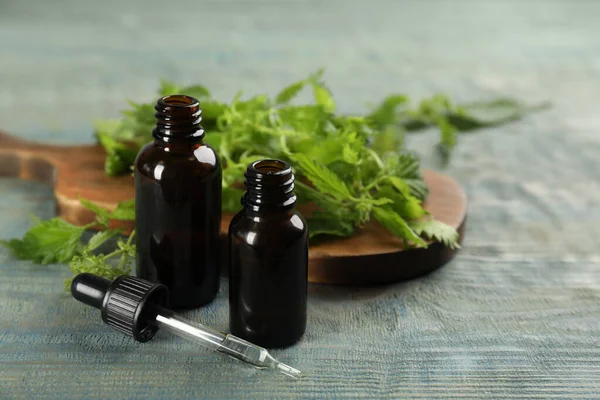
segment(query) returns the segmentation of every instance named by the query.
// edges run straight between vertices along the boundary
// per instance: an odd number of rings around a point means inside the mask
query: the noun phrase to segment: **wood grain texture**
[[[101,146],[94,145],[82,146],[61,146],[42,144],[19,139],[0,130],[0,176],[10,176],[41,182],[53,187],[57,208],[57,215],[76,225],[85,225],[95,220],[95,215],[84,207],[78,199],[82,197],[110,210],[114,210],[119,202],[134,198],[133,181],[131,175],[112,178],[106,176],[104,169],[105,153]],[[425,249],[414,249],[406,251],[403,242],[392,235],[377,222],[371,222],[351,237],[323,242],[310,246],[308,281],[316,283],[351,284],[364,284],[389,283],[421,276],[442,266],[454,256],[456,251],[437,243]],[[451,178],[428,169],[423,175],[431,191],[424,208],[435,218],[457,229],[462,237],[467,209],[466,195],[458,183]],[[233,214],[224,214],[221,223],[221,234],[225,247],[228,228]],[[131,232],[134,222],[112,221],[111,226],[124,228],[126,232]]]
[[[457,178],[469,197],[469,220],[462,250],[448,266],[423,278],[399,284],[366,288],[310,285],[308,332],[300,344],[274,354],[308,374],[298,383],[256,371],[160,333],[152,343],[137,344],[101,325],[99,314],[61,293],[63,280],[70,275],[63,265],[39,266],[16,260],[0,248],[0,398],[13,399],[156,399],[289,399],[390,398],[591,399],[600,397],[600,267],[598,240],[600,236],[600,123],[597,110],[600,98],[599,2],[589,1],[416,1],[381,0],[367,4],[344,0],[180,1],[169,11],[160,1],[51,2],[36,0],[0,3],[0,127],[23,138],[57,144],[90,143],[92,118],[117,116],[127,97],[142,101],[154,97],[158,75],[188,83],[204,81],[219,98],[232,98],[241,87],[245,93],[276,92],[280,87],[325,65],[327,81],[342,112],[361,112],[364,104],[397,90],[418,98],[439,91],[465,101],[511,94],[531,101],[551,99],[554,108],[517,123],[461,137],[447,174]],[[45,219],[55,214],[52,190],[35,183],[5,178],[0,179],[0,240],[23,235],[28,226],[30,212]],[[223,330],[228,326],[227,288],[226,279],[215,303],[187,315]],[[432,166],[431,149],[437,138],[433,133],[410,137],[409,144]]]

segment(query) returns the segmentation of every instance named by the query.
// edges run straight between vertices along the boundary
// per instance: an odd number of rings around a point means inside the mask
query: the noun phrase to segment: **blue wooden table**
[[[274,352],[281,359],[308,374],[299,382],[264,373],[159,333],[155,341],[140,345],[100,324],[98,312],[80,305],[63,292],[63,280],[70,275],[64,265],[41,266],[12,258],[5,249],[0,250],[0,398],[339,398],[471,397],[478,398],[591,398],[600,396],[600,120],[598,112],[600,101],[600,3],[591,1],[416,1],[383,0],[370,2],[297,0],[227,1],[36,1],[0,2],[0,128],[26,138],[55,143],[87,143],[92,141],[91,119],[117,116],[126,99],[153,100],[159,76],[185,83],[204,82],[220,98],[232,98],[241,87],[247,94],[275,93],[281,86],[325,66],[327,79],[342,112],[358,111],[391,91],[401,91],[417,98],[441,91],[463,102],[507,94],[532,101],[551,100],[554,108],[517,123],[462,137],[447,172],[463,183],[470,201],[465,247],[452,263],[428,277],[406,283],[374,288],[341,288],[313,285],[310,289],[308,332],[299,346]],[[29,225],[29,213],[48,219],[55,209],[51,189],[34,183],[0,178],[0,240],[23,235]],[[188,315],[223,330],[228,325],[226,281],[215,303]],[[433,133],[412,137],[409,144],[432,166]]]

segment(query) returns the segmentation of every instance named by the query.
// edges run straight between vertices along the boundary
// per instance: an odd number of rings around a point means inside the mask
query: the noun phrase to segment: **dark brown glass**
[[[261,160],[250,165],[245,174],[247,191],[242,200],[244,208],[232,219],[229,230],[230,264],[230,327],[231,333],[259,345],[270,348],[287,347],[297,342],[305,332],[307,315],[307,288],[308,240],[306,223],[303,217],[295,210],[294,177],[290,166],[279,160]]]
[[[137,276],[148,280],[164,284],[170,289],[170,307],[182,309],[199,307],[214,300],[219,288],[219,234],[221,215],[221,168],[218,156],[211,147],[203,143],[204,131],[201,126],[201,110],[197,100],[189,96],[173,95],[158,99],[155,108],[156,125],[152,132],[154,140],[141,150],[135,162]]]

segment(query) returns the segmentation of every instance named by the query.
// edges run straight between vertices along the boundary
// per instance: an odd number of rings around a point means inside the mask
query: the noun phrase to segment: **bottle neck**
[[[152,132],[155,142],[160,143],[164,143],[186,145],[200,143],[204,136],[204,131],[200,123],[202,118],[200,106],[198,100],[192,97],[183,95],[173,95],[160,98],[155,105],[155,111],[156,125]]]
[[[246,192],[242,199],[242,204],[247,211],[257,212],[261,213],[266,212],[271,212],[286,211],[294,208],[296,204],[296,196],[294,192],[294,177],[291,166],[282,161],[276,160],[261,160],[250,164],[245,173],[245,180]]]

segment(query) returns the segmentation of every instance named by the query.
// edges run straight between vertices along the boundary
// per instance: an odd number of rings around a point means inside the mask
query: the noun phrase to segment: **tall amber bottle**
[[[192,97],[181,95],[173,95],[160,98],[155,105],[156,125],[152,132],[154,140],[141,150],[135,162],[137,273],[139,277],[164,284],[170,289],[170,305],[175,308],[195,308],[213,300],[219,290],[219,234],[221,215],[221,167],[218,156],[211,147],[203,143],[204,131],[200,124],[201,110],[198,101]]]
[[[306,220],[295,210],[294,177],[291,167],[280,160],[261,160],[250,165],[245,174],[246,193],[242,199],[243,209],[231,221],[229,229],[230,263],[230,333],[265,347],[285,347],[293,344],[301,338],[305,330],[307,315],[307,280],[308,248]]]

